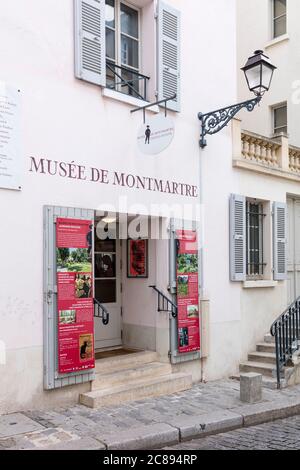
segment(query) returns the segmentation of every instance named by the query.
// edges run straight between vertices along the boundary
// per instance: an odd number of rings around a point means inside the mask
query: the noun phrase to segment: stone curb
[[[179,430],[180,440],[181,442],[191,440],[195,438],[205,437],[212,434],[224,432],[242,427],[243,425],[243,417],[239,414],[226,410],[221,410],[213,413],[209,413],[193,417],[182,418],[181,416],[171,420],[167,423]]]
[[[243,416],[243,426],[247,427],[264,423],[279,419],[284,419],[295,415],[300,414],[300,400],[295,400],[287,399],[274,402],[259,403],[250,405],[245,405],[241,407],[235,409],[235,411]]]
[[[184,418],[180,416],[162,424],[139,427],[125,433],[121,433],[116,436],[111,436],[109,439],[99,436],[99,440],[105,443],[108,450],[131,450],[161,448],[165,446],[169,446],[171,440],[173,445],[179,442],[183,442],[223,433],[242,428],[261,424],[279,419],[283,419],[300,414],[300,400],[294,400],[289,399],[273,402],[268,402],[246,405],[230,410],[222,410],[193,417],[188,417]]]
[[[175,445],[179,443],[179,430],[165,423],[160,423],[151,425],[128,429],[128,430],[120,432],[116,434],[107,435],[95,435],[95,438],[106,446],[107,450],[131,450],[154,449],[159,447]]]

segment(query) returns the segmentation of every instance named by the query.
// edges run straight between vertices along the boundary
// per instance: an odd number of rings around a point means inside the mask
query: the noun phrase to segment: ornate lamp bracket
[[[198,117],[201,123],[201,131],[200,146],[202,149],[206,147],[207,143],[205,136],[210,135],[217,133],[227,126],[228,124],[240,110],[244,108],[251,112],[254,110],[255,106],[259,104],[262,98],[260,95],[255,98],[224,108],[205,114],[199,113]]]

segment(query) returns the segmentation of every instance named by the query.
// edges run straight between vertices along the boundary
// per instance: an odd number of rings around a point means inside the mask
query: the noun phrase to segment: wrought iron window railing
[[[98,300],[94,298],[94,317],[96,318],[100,318],[102,321],[103,325],[107,326],[109,322],[109,319],[110,315],[108,311]]]
[[[272,325],[270,331],[271,335],[275,338],[276,363],[277,387],[280,388],[281,382],[281,372],[283,368],[291,363],[293,354],[300,349],[300,297],[292,303],[287,309]]]
[[[125,94],[142,100],[147,101],[147,86],[149,79],[151,78],[127,67],[117,65],[113,62],[107,61],[106,64],[106,83],[107,88],[115,90]]]
[[[247,275],[249,278],[263,276],[266,264],[264,261],[264,220],[266,216],[263,210],[263,205],[259,203],[253,203],[247,200],[246,221],[247,236],[246,240],[247,264]]]
[[[171,300],[161,291],[155,286],[148,286],[151,288],[157,293],[158,302],[157,307],[158,305],[158,312],[167,312],[171,314],[173,318],[177,318],[178,314],[178,308],[176,304]]]

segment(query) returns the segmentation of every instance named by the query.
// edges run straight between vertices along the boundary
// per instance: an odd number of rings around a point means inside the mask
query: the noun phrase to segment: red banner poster
[[[176,232],[178,242],[177,261],[177,291],[178,313],[178,347],[180,353],[186,353],[200,350],[200,320],[198,287],[199,283],[198,260],[198,252],[197,233],[190,230],[182,230]]]
[[[56,226],[56,242],[58,301],[58,370],[62,374],[95,368],[94,349],[94,315],[93,292],[92,245],[92,236],[93,222],[89,220],[79,220],[58,218]]]

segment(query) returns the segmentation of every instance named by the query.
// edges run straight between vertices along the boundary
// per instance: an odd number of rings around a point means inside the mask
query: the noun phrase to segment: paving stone
[[[45,428],[39,424],[21,413],[15,413],[8,415],[0,416],[0,438],[11,437],[19,434],[23,434]]]
[[[105,450],[106,446],[102,443],[90,437],[84,437],[82,438],[65,442],[61,442],[57,444],[47,446],[40,449],[38,450],[48,450],[46,451],[55,450],[67,451],[72,450]],[[37,450],[39,449],[34,449]]]

